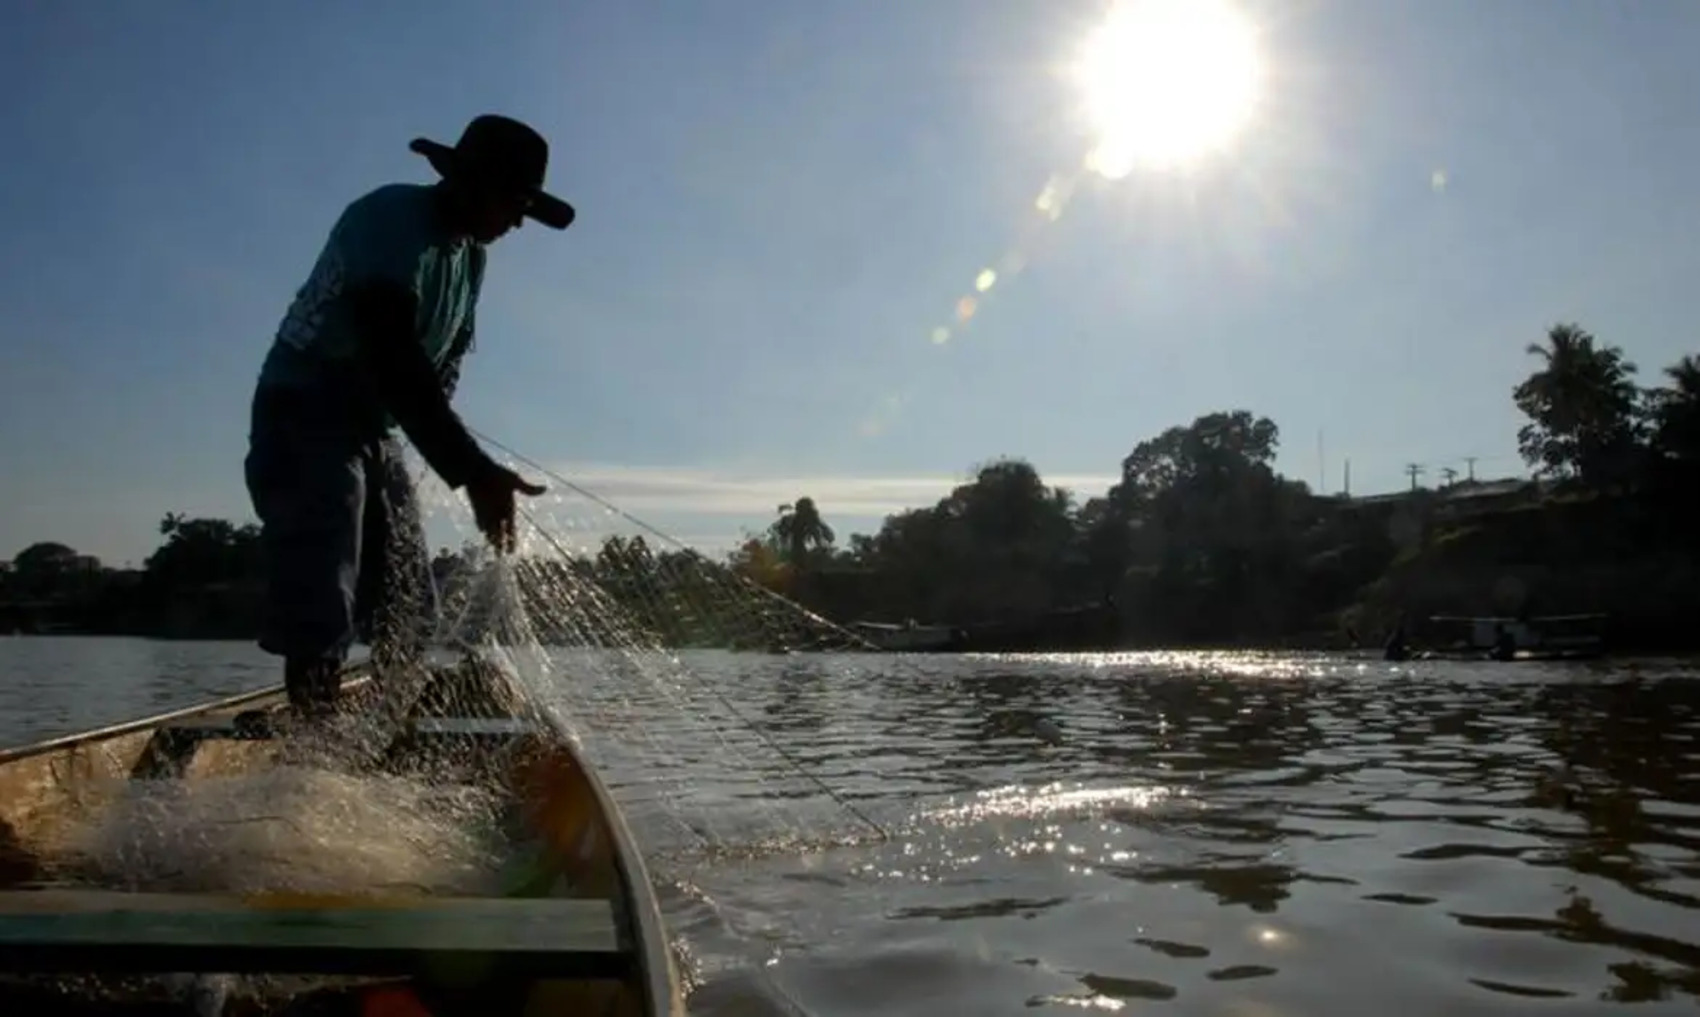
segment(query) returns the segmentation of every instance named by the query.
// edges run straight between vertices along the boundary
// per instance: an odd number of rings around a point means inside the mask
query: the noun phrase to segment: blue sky
[[[166,510],[249,518],[241,476],[251,384],[278,320],[344,203],[385,181],[430,179],[405,143],[420,133],[451,141],[471,114],[499,110],[531,121],[554,142],[551,182],[581,213],[565,235],[530,227],[496,246],[459,406],[469,422],[693,543],[724,543],[793,495],[812,494],[841,531],[871,529],[886,510],[934,500],[975,463],[1003,454],[1030,457],[1047,475],[1097,494],[1135,442],[1213,408],[1250,407],[1282,425],[1284,470],[1315,483],[1322,430],[1332,488],[1348,455],[1357,492],[1400,487],[1407,461],[1514,473],[1517,418],[1508,391],[1530,368],[1522,346],[1571,318],[1627,349],[1647,375],[1692,349],[1700,124],[1700,5],[1454,0],[1248,0],[1270,71],[1258,117],[1234,148],[1191,172],[1084,181],[1055,222],[1032,207],[1048,180],[1074,175],[1090,143],[1065,66],[1104,7],[1053,0],[718,0],[714,3],[161,3],[12,4],[0,19],[0,129],[9,153],[0,171],[0,434],[0,555],[52,538],[116,561],[145,557]],[[984,269],[1016,253],[1027,267],[994,287],[970,324],[941,346],[929,338]]]

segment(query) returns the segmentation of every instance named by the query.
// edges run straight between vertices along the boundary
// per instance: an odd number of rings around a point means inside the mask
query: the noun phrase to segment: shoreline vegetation
[[[1608,615],[1607,646],[1617,652],[1700,650],[1696,520],[1700,502],[1700,358],[1685,356],[1644,389],[1623,351],[1565,323],[1528,348],[1536,369],[1510,393],[1526,420],[1517,441],[1534,479],[1477,480],[1446,469],[1437,484],[1373,497],[1320,494],[1271,468],[1280,440],[1276,423],[1245,409],[1211,412],[1138,443],[1122,462],[1119,483],[1087,499],[1046,484],[1036,468],[1020,458],[990,461],[938,503],[889,516],[876,533],[838,540],[824,507],[803,495],[723,559],[652,546],[641,537],[612,536],[585,558],[523,560],[527,590],[561,642],[604,643],[639,637],[672,645],[768,649],[829,648],[822,637],[777,632],[802,614],[751,588],[761,586],[839,624],[879,623],[890,633],[931,629],[955,634],[950,649],[1059,651],[1166,647],[1335,649],[1378,646],[1402,619],[1417,643],[1430,616]],[[171,515],[161,522],[162,543],[140,569],[114,569],[61,543],[37,542],[0,567],[0,631],[248,640],[257,632],[262,560],[257,526]],[[614,622],[548,602],[564,571],[595,587],[637,633],[611,631]],[[447,598],[459,597],[455,579],[478,551],[443,552],[432,563]]]

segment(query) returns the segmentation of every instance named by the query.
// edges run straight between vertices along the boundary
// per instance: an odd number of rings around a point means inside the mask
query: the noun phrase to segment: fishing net
[[[843,788],[807,765],[807,751],[769,723],[749,681],[751,671],[781,655],[830,682],[836,654],[872,648],[855,634],[771,590],[746,571],[690,548],[536,462],[522,460],[521,470],[546,475],[551,490],[521,506],[519,549],[510,557],[494,556],[477,534],[463,498],[426,475],[418,499],[439,530],[460,539],[459,551],[435,556],[435,647],[472,653],[503,668],[530,703],[567,727],[598,771],[654,864],[678,864],[727,852],[817,846],[884,834]]]
[[[396,498],[377,536],[386,545],[387,579],[367,621],[373,679],[361,686],[363,708],[283,735],[272,766],[207,765],[190,780],[125,780],[79,785],[97,804],[68,809],[69,822],[31,837],[33,848],[51,847],[44,881],[124,890],[194,892],[503,894],[511,892],[513,855],[500,794],[428,768],[401,773],[374,766],[410,714],[426,708],[440,716],[539,714],[571,738],[616,802],[658,885],[687,888],[696,865],[781,852],[807,852],[886,836],[848,788],[862,775],[817,770],[806,742],[762,706],[774,696],[830,695],[833,681],[854,675],[843,652],[870,648],[852,633],[773,592],[739,569],[679,544],[566,479],[530,465],[550,478],[551,493],[524,504],[517,553],[496,557],[478,536],[463,498],[418,469],[418,499]],[[141,995],[172,990],[162,979],[85,982],[44,976],[24,981],[55,993]],[[294,991],[294,984],[245,977],[220,989],[255,998]],[[444,681],[470,667],[498,673],[504,702],[491,702],[491,683]],[[446,537],[455,549],[422,559],[426,536]],[[199,752],[255,751],[228,743]]]
[[[795,663],[778,679],[825,688],[839,671],[834,654],[868,647],[858,636],[772,591],[728,563],[682,545],[562,477],[549,473],[550,493],[523,505],[517,553],[497,557],[477,533],[464,499],[415,466],[417,498],[394,497],[377,536],[386,544],[386,576],[368,621],[375,696],[362,708],[292,740],[282,766],[186,782],[133,783],[65,845],[83,876],[133,889],[348,891],[398,887],[489,892],[502,867],[492,801],[477,788],[441,783],[429,773],[378,775],[351,763],[370,762],[423,703],[442,716],[478,716],[490,711],[489,687],[443,684],[445,670],[471,662],[497,671],[511,699],[499,711],[543,714],[569,733],[616,801],[657,876],[680,877],[693,863],[727,854],[813,848],[884,835],[880,822],[865,814],[837,779],[810,766],[807,750],[766,714],[749,675],[781,654]],[[446,538],[457,546],[424,559],[426,536]]]

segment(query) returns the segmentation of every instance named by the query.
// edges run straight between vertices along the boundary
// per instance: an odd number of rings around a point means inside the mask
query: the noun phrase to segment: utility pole
[[[1443,481],[1443,486],[1450,487],[1456,480],[1458,472],[1455,468],[1450,467],[1446,467],[1441,470]]]
[[[1474,465],[1479,457],[1474,456],[1468,456],[1464,458],[1467,465],[1467,480],[1471,482],[1475,481]]]
[[[1418,491],[1418,479],[1424,473],[1425,469],[1423,465],[1416,463],[1411,463],[1404,467],[1410,478],[1410,488],[1412,492]]]
[[[1351,495],[1351,463],[1349,457],[1344,460],[1344,496],[1349,499]]]
[[[1318,474],[1318,484],[1317,493],[1322,496],[1326,496],[1326,477],[1327,473],[1325,452],[1324,435],[1323,429],[1319,428],[1317,434]]]

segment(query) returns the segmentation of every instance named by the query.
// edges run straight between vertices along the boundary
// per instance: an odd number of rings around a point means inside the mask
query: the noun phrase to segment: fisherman
[[[1407,639],[1405,613],[1401,612],[1393,629],[1384,645],[1384,660],[1391,662],[1400,662],[1408,660],[1411,654]]]
[[[514,548],[515,493],[536,496],[544,490],[491,459],[450,407],[462,359],[472,346],[486,247],[529,218],[560,231],[572,223],[576,210],[543,190],[549,145],[533,128],[505,116],[485,115],[472,119],[453,148],[421,137],[410,144],[441,177],[435,185],[389,184],[358,198],[341,213],[309,277],[290,305],[267,356],[254,392],[245,478],[262,530],[267,563],[266,604],[259,646],[283,658],[289,703],[303,714],[329,713],[340,690],[340,672],[352,644],[364,636],[379,667],[423,654],[435,596],[416,496],[405,467],[396,425],[450,489],[464,489],[480,530],[500,554]]]

